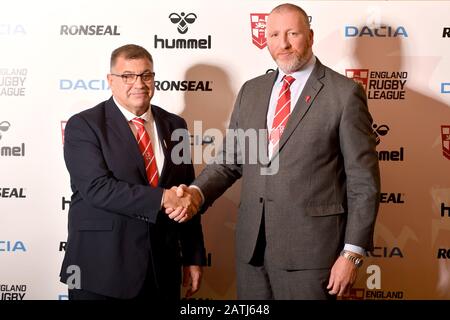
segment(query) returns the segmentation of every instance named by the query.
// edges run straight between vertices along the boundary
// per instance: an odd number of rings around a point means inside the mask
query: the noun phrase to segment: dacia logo
[[[184,34],[188,31],[188,24],[190,24],[194,23],[197,18],[196,14],[192,13],[187,14],[186,16],[184,12],[179,13],[181,14],[173,13],[169,14],[169,18],[173,24],[178,24],[177,29],[179,33]]]
[[[366,36],[371,37],[408,37],[408,34],[404,26],[395,27],[383,25],[375,27],[363,26],[362,27],[347,25],[345,28],[345,37],[362,37]]]
[[[1,240],[0,241],[0,252],[10,252],[21,251],[26,252],[27,250],[24,243],[21,241]]]

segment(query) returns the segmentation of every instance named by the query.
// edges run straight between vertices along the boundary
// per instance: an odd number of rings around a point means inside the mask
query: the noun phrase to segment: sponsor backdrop
[[[267,14],[279,1],[163,1],[84,1],[71,2],[42,0],[3,3],[0,16],[0,299],[67,299],[66,286],[60,283],[58,275],[64,251],[67,232],[67,214],[70,203],[69,177],[63,159],[64,125],[70,116],[108,98],[111,94],[106,81],[111,50],[126,43],[141,44],[152,53],[155,61],[156,93],[152,102],[186,118],[192,135],[192,145],[201,152],[195,155],[197,173],[201,170],[209,156],[207,145],[216,145],[219,134],[225,130],[237,92],[244,81],[276,68],[267,50],[264,32]],[[308,12],[315,35],[314,51],[321,61],[365,87],[378,138],[377,145],[382,175],[381,205],[375,235],[375,251],[368,253],[354,289],[346,299],[450,299],[450,54],[450,20],[441,12],[450,12],[450,2],[441,1],[295,1]],[[238,182],[209,209],[203,220],[208,259],[201,291],[196,295],[196,299],[235,299],[234,234],[240,186]]]

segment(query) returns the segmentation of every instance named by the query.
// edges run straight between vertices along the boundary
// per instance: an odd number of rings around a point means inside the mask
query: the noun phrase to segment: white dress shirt
[[[313,54],[309,61],[303,66],[301,70],[295,72],[289,75],[296,79],[291,85],[290,88],[291,93],[290,112],[292,113],[304,87],[308,79],[311,74],[315,64],[316,60],[315,56]],[[281,70],[279,70],[278,76],[274,84],[272,89],[268,111],[267,116],[267,123],[268,135],[271,131],[274,119],[276,108],[278,101],[279,94],[283,85],[283,79],[286,74]],[[272,158],[273,151],[269,143],[268,153],[269,159]]]
[[[159,177],[163,169],[164,161],[165,160],[161,142],[159,138],[155,122],[153,116],[151,112],[151,107],[149,107],[148,111],[139,117],[146,121],[145,122],[144,126],[146,130],[150,137],[156,161],[158,172]],[[135,125],[130,121],[138,116],[129,111],[124,107],[119,104],[117,100],[113,97],[114,101],[126,119],[132,132],[135,137],[137,136],[137,131]]]

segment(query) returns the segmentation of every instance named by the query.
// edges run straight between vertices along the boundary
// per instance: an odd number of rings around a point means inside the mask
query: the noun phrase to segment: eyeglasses
[[[137,74],[128,73],[124,74],[111,74],[111,75],[119,77],[121,77],[124,83],[127,84],[134,84],[137,80],[138,77],[141,77],[141,80],[144,82],[150,82],[154,80],[155,74],[154,72],[143,72],[145,73]]]

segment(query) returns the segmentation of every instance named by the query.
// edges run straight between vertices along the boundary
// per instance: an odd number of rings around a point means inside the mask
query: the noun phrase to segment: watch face
[[[357,267],[361,267],[363,263],[363,260],[361,259],[356,259],[355,264]]]

